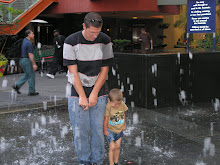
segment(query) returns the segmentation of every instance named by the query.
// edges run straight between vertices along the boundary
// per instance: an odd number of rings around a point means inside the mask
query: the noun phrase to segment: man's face
[[[31,40],[34,40],[34,36],[35,36],[33,32],[31,31],[28,35]]]
[[[60,34],[57,32],[55,32],[53,33],[54,37],[56,37]]]
[[[85,39],[89,41],[94,41],[98,36],[101,31],[102,27],[102,26],[98,28],[91,26],[88,28],[86,28],[85,24],[83,24],[84,34]]]

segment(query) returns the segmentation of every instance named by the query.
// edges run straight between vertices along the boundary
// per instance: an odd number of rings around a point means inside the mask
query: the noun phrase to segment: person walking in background
[[[122,100],[123,100],[123,96],[122,92],[118,89],[112,89],[109,93],[108,103],[107,103],[105,112],[104,123],[104,134],[106,137],[107,141],[109,145],[109,159],[110,165],[118,165],[118,163],[120,152],[120,145],[124,134],[122,132],[126,130],[125,121],[125,111],[129,110],[128,109],[128,108]]]
[[[144,50],[153,49],[153,41],[151,36],[150,33],[146,32],[145,28],[141,28],[140,40],[141,42],[141,50]]]
[[[52,78],[55,78],[55,75],[58,70],[58,68],[63,69],[65,71],[67,71],[63,65],[63,46],[65,38],[63,35],[60,35],[60,31],[57,29],[56,28],[53,32],[54,38],[54,42],[53,40],[54,44],[55,50],[53,57],[53,61],[52,62],[51,67],[48,74],[47,75],[46,73],[47,77],[54,79]]]
[[[113,60],[113,53],[111,40],[109,36],[101,32],[103,21],[101,17],[98,13],[91,12],[84,17],[83,30],[72,34],[66,38],[64,45],[64,51],[63,53],[64,63],[68,68],[68,81],[72,84],[71,95],[68,99],[68,107],[69,115],[73,128],[74,142],[79,164],[83,165],[102,164],[104,157],[104,143],[103,124],[105,109],[107,102],[108,88],[106,80],[109,68]]]
[[[34,40],[34,33],[30,30],[29,29],[25,31],[25,37],[22,44],[21,49],[21,57],[19,61],[19,63],[24,72],[24,75],[13,85],[13,89],[19,94],[20,94],[19,88],[20,89],[23,85],[27,80],[29,84],[29,90],[28,95],[30,96],[34,96],[39,94],[39,93],[35,91],[35,72],[38,68],[38,66],[36,64],[34,57],[34,50],[33,46],[31,42],[32,41]]]

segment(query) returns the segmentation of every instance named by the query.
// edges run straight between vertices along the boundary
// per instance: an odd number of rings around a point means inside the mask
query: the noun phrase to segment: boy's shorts
[[[117,134],[113,132],[109,129],[107,129],[109,133],[108,137],[107,135],[106,138],[109,145],[112,140],[116,142],[116,141],[122,137],[123,137],[124,134],[123,131],[118,134]]]

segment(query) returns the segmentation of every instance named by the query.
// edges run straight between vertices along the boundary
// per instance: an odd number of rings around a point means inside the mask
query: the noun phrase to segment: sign
[[[45,60],[50,59],[51,61],[51,56],[52,58],[55,50],[54,48],[45,50],[41,50],[41,54],[40,51],[40,49],[36,48],[34,51],[34,57],[36,62],[38,62],[43,58],[47,59]]]
[[[187,33],[215,33],[216,15],[216,0],[188,0],[187,3]]]

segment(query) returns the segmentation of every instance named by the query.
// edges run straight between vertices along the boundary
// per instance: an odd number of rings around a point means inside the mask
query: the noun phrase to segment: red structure
[[[90,11],[97,12],[101,12],[107,14],[106,12],[109,12],[109,17],[113,11],[113,13],[117,12],[126,14],[130,15],[133,14],[137,16],[141,16],[141,17],[153,15],[160,15],[165,13],[170,14],[179,14],[179,6],[158,6],[157,4],[157,0],[98,0],[94,1],[90,0],[60,0],[59,3],[51,6],[46,10],[46,13],[51,14],[56,14],[73,13],[77,13],[92,12]]]

